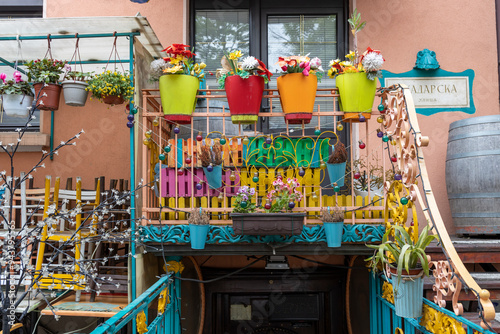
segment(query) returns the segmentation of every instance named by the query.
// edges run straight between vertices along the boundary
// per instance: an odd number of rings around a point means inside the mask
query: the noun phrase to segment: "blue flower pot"
[[[208,233],[210,228],[210,224],[203,225],[189,224],[190,234],[191,244],[191,248],[194,249],[204,249]]]
[[[333,164],[327,163],[327,168],[331,184],[336,183],[340,187],[344,186],[344,181],[346,169],[346,162],[343,163],[335,164]]]
[[[422,316],[423,294],[423,289],[424,281],[422,277],[415,277],[402,275],[402,277],[399,283],[397,276],[393,274],[392,277],[392,281],[396,315],[405,318],[418,318]]]
[[[333,247],[331,248],[339,247],[341,246],[343,229],[343,222],[325,222],[323,223],[328,247]]]
[[[221,187],[222,185],[222,166],[220,165],[215,165],[217,166],[213,166],[213,171],[209,172],[206,167],[203,167],[204,172],[207,180],[207,182],[210,187],[210,188],[217,189]]]

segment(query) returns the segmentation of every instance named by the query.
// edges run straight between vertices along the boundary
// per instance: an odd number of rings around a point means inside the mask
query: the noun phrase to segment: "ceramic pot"
[[[191,75],[177,74],[162,75],[159,80],[159,87],[164,117],[167,121],[180,124],[191,124],[191,116],[196,105],[196,96],[199,86],[199,79]]]
[[[312,118],[312,114],[314,107],[317,88],[317,77],[312,74],[306,76],[301,73],[290,73],[277,78],[277,85],[280,96],[280,100],[282,108],[285,114],[285,120],[290,124],[308,124]]]
[[[344,112],[343,121],[352,122],[359,122],[359,115],[362,114],[366,119],[370,119],[376,91],[376,80],[369,80],[364,72],[358,72],[356,73],[347,73],[341,74],[336,77],[336,87],[338,88],[340,97],[339,102],[340,109]]]
[[[225,88],[232,120],[233,123],[252,124],[258,120],[258,114],[260,110],[263,92],[264,92],[264,78],[262,77],[253,75],[246,79],[244,79],[237,75],[226,77],[225,82]]]

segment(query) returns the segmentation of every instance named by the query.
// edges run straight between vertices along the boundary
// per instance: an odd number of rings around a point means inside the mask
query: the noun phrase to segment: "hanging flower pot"
[[[159,82],[159,87],[163,112],[165,114],[164,118],[172,123],[185,124],[191,124],[191,116],[194,110],[196,103],[196,96],[199,86],[199,78],[190,75],[178,74],[168,74],[160,77]]]
[[[422,269],[410,269],[409,273],[404,269],[400,279],[398,279],[396,268],[390,268],[391,272],[395,309],[395,311],[397,316],[405,318],[418,318],[422,316],[423,294],[423,286],[424,282]]]
[[[37,108],[41,110],[58,110],[61,91],[62,86],[58,84],[48,83],[47,84],[41,83],[36,83],[32,86],[34,86],[36,102]]]
[[[115,105],[119,105],[124,103],[126,101],[120,96],[118,96],[110,95],[105,97],[101,100],[106,104]]]
[[[207,237],[210,227],[210,225],[205,225],[189,224],[190,235],[191,247],[193,249],[204,249]]]
[[[3,109],[6,115],[13,117],[28,117],[29,113],[33,101],[33,97],[28,95],[20,94],[2,94],[2,101]]]
[[[225,86],[231,117],[233,123],[252,124],[258,120],[258,114],[260,110],[262,97],[264,90],[264,78],[259,76],[249,76],[248,78],[244,79],[236,75],[228,76],[225,80]]]
[[[213,189],[217,189],[221,187],[222,187],[222,166],[220,165],[215,165],[213,166],[203,167],[204,172],[207,180],[208,185]]]
[[[323,222],[324,228],[325,233],[327,241],[327,245],[332,248],[339,247],[341,246],[343,230],[343,221],[338,221],[340,222]]]
[[[310,74],[306,76],[301,73],[290,73],[277,78],[277,85],[280,96],[280,100],[282,108],[285,114],[285,120],[290,124],[308,124],[312,118],[312,114],[314,107],[317,88],[317,80],[316,75]]]
[[[376,80],[372,80],[368,79],[365,72],[359,72],[355,73],[346,73],[336,76],[336,86],[339,90],[340,102],[339,100],[340,109],[344,111],[343,120],[350,122],[359,122],[359,116],[363,115],[366,119],[370,119],[371,113],[376,91]]]
[[[342,162],[344,163],[339,163],[335,164],[327,163],[327,168],[329,176],[330,182],[331,184],[336,183],[339,187],[343,187],[344,186],[344,182],[346,170],[346,162]]]
[[[87,89],[88,83],[83,81],[71,80],[66,80],[62,82],[62,84],[65,102],[67,105],[81,107],[85,105],[87,99],[88,93]]]

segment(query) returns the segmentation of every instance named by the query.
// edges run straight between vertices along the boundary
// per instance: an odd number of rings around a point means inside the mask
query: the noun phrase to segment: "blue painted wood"
[[[206,243],[211,244],[238,243],[301,243],[326,242],[326,237],[323,225],[304,226],[302,234],[294,236],[269,236],[235,235],[232,226],[211,226]],[[189,225],[164,225],[161,227],[153,225],[145,226],[139,227],[140,237],[140,241],[145,243],[150,242],[161,243],[190,243]],[[343,231],[342,242],[347,243],[352,243],[381,242],[385,229],[384,225],[358,224],[344,224]]]

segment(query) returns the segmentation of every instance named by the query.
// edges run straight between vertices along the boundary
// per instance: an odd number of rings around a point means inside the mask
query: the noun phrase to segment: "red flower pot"
[[[232,122],[236,124],[238,123],[247,124],[255,123],[258,119],[258,114],[260,110],[262,98],[264,90],[264,78],[259,76],[251,76],[246,79],[244,79],[237,75],[226,77],[225,82],[225,88],[231,115]]]
[[[44,87],[44,83],[35,83],[34,85],[35,95],[35,99],[37,99],[36,104],[40,110],[58,110],[61,90],[61,85],[50,83],[45,86]]]
[[[124,103],[126,101],[121,97],[112,95],[108,95],[110,96],[107,96],[102,99],[105,104],[115,105],[119,105]]]

